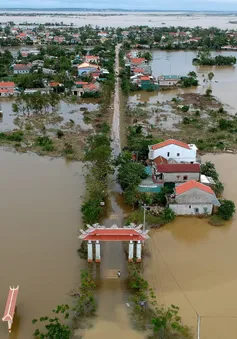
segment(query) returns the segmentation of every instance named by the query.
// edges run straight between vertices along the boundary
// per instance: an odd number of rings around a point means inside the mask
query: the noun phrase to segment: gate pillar
[[[136,251],[136,255],[137,259],[136,260],[137,262],[141,262],[141,241],[137,241]]]
[[[100,263],[101,259],[100,250],[100,244],[98,240],[96,240],[95,250],[96,262],[99,263]]]
[[[130,241],[129,244],[129,250],[128,257],[128,261],[131,262],[133,261],[134,253],[134,245],[133,241]]]
[[[93,262],[93,252],[92,243],[90,239],[88,242],[88,262]]]

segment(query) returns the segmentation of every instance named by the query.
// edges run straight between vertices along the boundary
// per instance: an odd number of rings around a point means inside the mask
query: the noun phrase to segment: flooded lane
[[[206,219],[178,217],[174,222],[160,229],[151,231],[151,239],[148,243],[151,257],[146,259],[146,276],[158,295],[160,302],[168,306],[172,303],[179,306],[181,315],[185,323],[196,329],[196,311],[201,317],[201,339],[219,339],[223,338],[234,339],[237,335],[237,313],[236,309],[237,287],[237,274],[235,260],[237,253],[237,215],[223,227],[216,227],[209,225]],[[234,200],[237,206],[236,182],[237,166],[237,156],[228,154],[213,155],[209,154],[203,157],[203,161],[209,160],[215,163],[220,179],[225,184],[225,197]]]
[[[124,247],[122,242],[101,242],[101,263],[97,266],[96,270],[98,285],[98,308],[96,320],[92,329],[86,330],[82,338],[89,339],[93,339],[97,338],[110,339],[111,335],[115,339],[127,338],[132,339],[143,339],[144,335],[136,331],[132,327],[129,315],[129,310],[127,305],[129,294],[127,288],[127,255],[125,254]],[[111,227],[114,223],[119,227],[123,227],[124,212],[129,213],[132,209],[125,205],[121,194],[121,188],[116,182],[116,171],[111,179],[109,187],[110,206],[107,217],[102,223],[107,227]],[[111,137],[113,140],[111,144],[114,156],[118,155],[121,149],[120,134],[120,112],[119,89],[119,80],[116,78],[114,101],[114,110]],[[116,45],[116,54],[115,71],[119,73],[119,51],[120,45]],[[117,277],[117,270],[121,270],[121,278]]]
[[[20,285],[20,290],[18,298],[18,306],[16,322],[14,322],[11,338],[16,339],[29,339],[34,331],[31,321],[33,318],[49,314],[54,307],[61,303],[70,302],[69,292],[79,284],[80,271],[86,265],[78,256],[77,251],[79,244],[77,237],[80,226],[80,209],[81,197],[84,192],[84,180],[82,174],[82,164],[77,162],[67,163],[62,159],[51,160],[46,157],[40,157],[35,155],[17,154],[0,150],[1,168],[0,182],[1,192],[0,200],[1,222],[0,253],[1,260],[0,265],[1,274],[0,287],[1,292],[0,309],[4,311],[9,285]],[[7,324],[0,321],[0,339],[9,338]]]

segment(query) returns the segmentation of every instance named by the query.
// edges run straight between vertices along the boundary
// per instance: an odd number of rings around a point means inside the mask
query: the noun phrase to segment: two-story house
[[[173,139],[169,139],[165,141],[160,143],[148,146],[149,150],[149,154],[148,156],[150,160],[154,160],[155,159],[159,156],[161,156],[168,160],[173,158],[176,162],[181,163],[181,162],[194,163],[196,162],[196,156],[197,149],[196,145],[192,144],[187,144],[183,142]]]

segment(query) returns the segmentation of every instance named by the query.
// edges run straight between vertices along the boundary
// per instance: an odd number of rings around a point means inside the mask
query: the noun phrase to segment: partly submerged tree
[[[219,208],[218,209],[218,213],[224,220],[228,220],[232,218],[235,212],[235,205],[233,201],[229,200],[222,199],[224,200],[220,200],[220,204],[221,204]]]
[[[59,305],[52,311],[55,315],[56,316],[49,318],[51,317],[46,316],[44,317],[40,317],[40,319],[34,319],[32,320],[32,324],[34,324],[38,322],[38,321],[45,324],[45,330],[42,330],[36,329],[33,335],[34,337],[42,339],[44,338],[59,339],[69,339],[71,335],[71,331],[68,325],[66,325],[63,321],[69,318],[69,306],[67,305]],[[61,319],[57,316],[60,315]]]
[[[211,82],[214,76],[214,73],[213,72],[209,72],[208,75],[209,82],[210,80]]]

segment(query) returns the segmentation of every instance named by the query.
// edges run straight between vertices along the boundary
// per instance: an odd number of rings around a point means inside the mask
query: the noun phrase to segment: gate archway
[[[136,243],[136,261],[141,263],[141,257],[142,249],[141,242],[142,242],[149,238],[148,231],[142,231],[143,224],[137,226],[132,223],[130,225],[118,228],[118,226],[114,224],[110,228],[97,224],[87,225],[88,230],[80,230],[81,234],[78,238],[85,241],[88,241],[88,262],[93,262],[93,247],[95,243],[95,262],[99,263],[101,261],[100,246],[100,241],[129,241],[128,261],[131,262],[134,260],[134,243]]]

